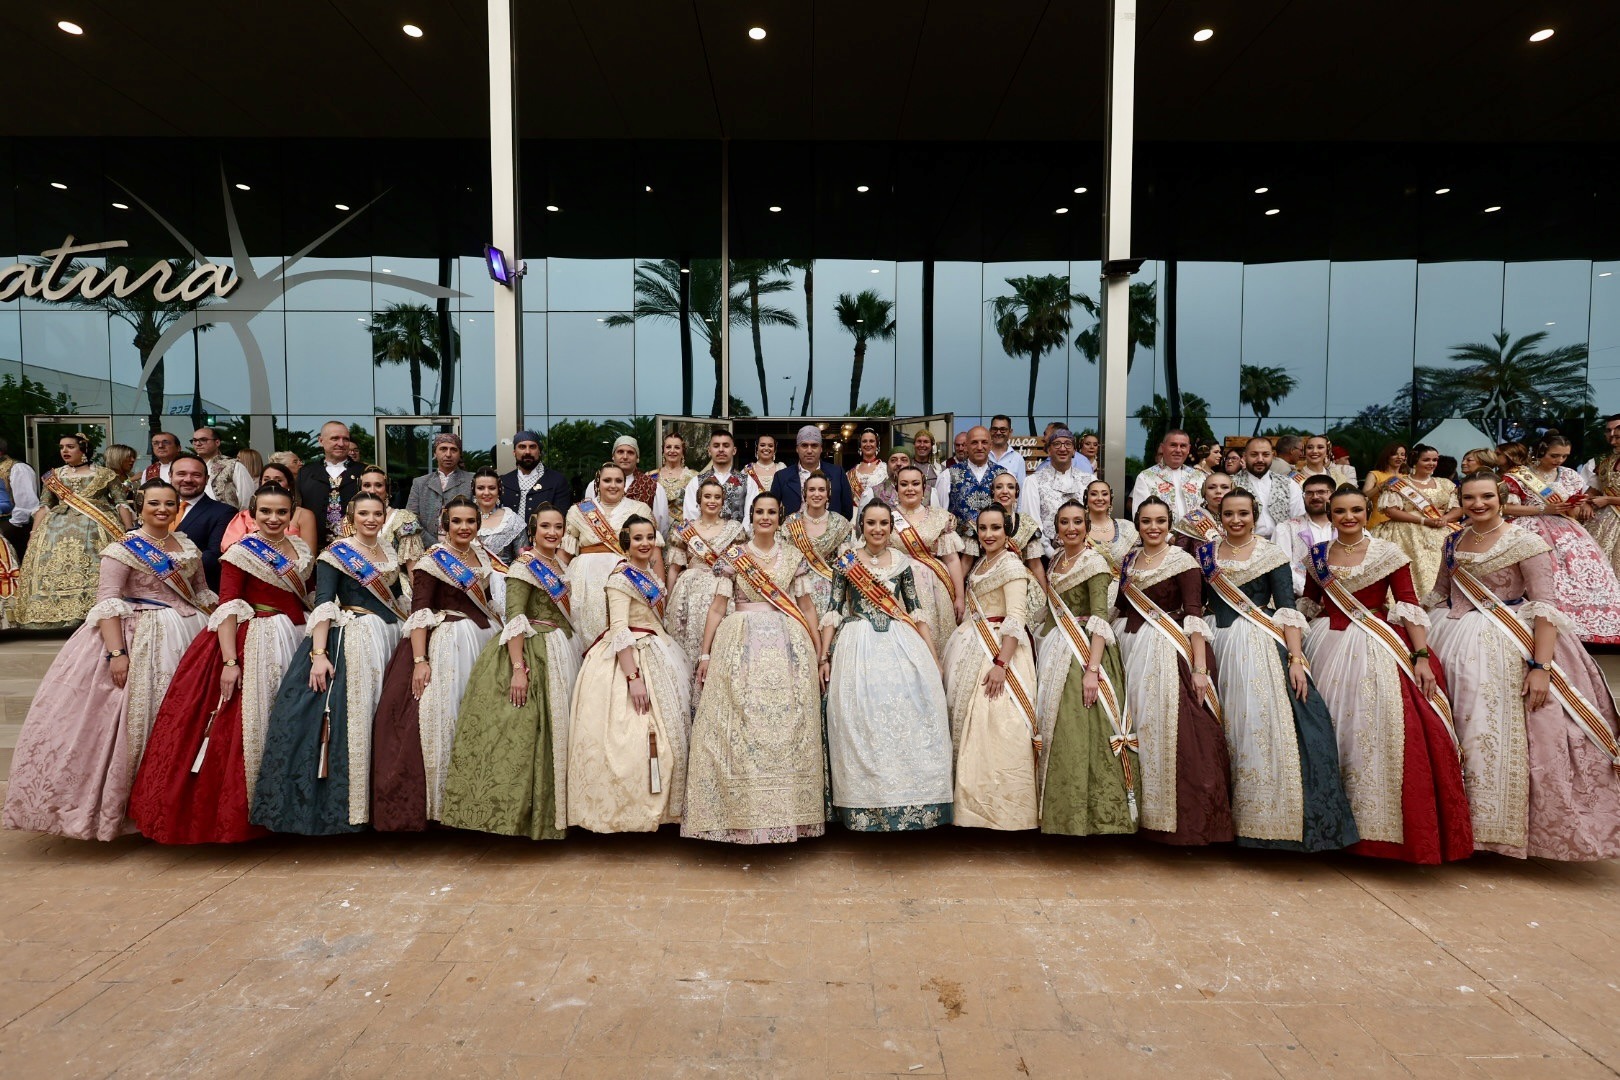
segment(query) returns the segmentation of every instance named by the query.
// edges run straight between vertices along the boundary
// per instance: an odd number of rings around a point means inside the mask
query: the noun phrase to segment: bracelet
[[[711,654],[707,653],[700,654],[699,661],[702,662],[706,662],[711,660]]]
[[[429,663],[428,657],[424,656],[416,656],[413,660],[413,664],[422,664]]]
[[[1296,664],[1308,667],[1308,663],[1305,657],[1301,654],[1290,654],[1289,659],[1290,666]]]
[[[638,667],[626,676],[627,682],[633,682],[641,679],[641,674]]]
[[[314,657],[323,657],[327,656],[327,651],[324,649],[312,649],[310,654],[312,658]]]
[[[1194,674],[1208,676],[1210,672],[1208,667],[1196,667],[1192,670]]]
[[[1410,660],[1414,663],[1420,659],[1428,659],[1432,657],[1431,651],[1426,647],[1414,650],[1410,654]]]
[[[1005,669],[1007,665],[1006,661],[999,656],[993,659],[993,665],[999,668]]]

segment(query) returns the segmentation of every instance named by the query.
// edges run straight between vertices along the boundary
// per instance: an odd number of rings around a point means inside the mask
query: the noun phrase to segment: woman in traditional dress
[[[1109,594],[1110,605],[1117,604],[1118,579],[1125,555],[1136,546],[1139,537],[1131,520],[1113,518],[1114,497],[1111,487],[1106,481],[1098,479],[1087,485],[1084,496],[1088,519],[1086,533],[1088,543],[1104,557],[1114,575]]]
[[[383,499],[387,508],[386,519],[377,539],[392,549],[400,571],[400,583],[407,602],[409,597],[409,580],[411,568],[424,551],[423,531],[416,514],[408,510],[394,508],[391,504],[390,482],[385,470],[375,465],[369,465],[362,470],[359,491],[363,493],[375,495]],[[345,521],[345,529],[350,528]]]
[[[874,497],[874,489],[888,478],[887,467],[880,457],[880,446],[878,434],[872,427],[862,428],[858,436],[859,461],[846,472],[854,499],[854,507],[857,512]]]
[[[5,826],[85,839],[110,840],[133,829],[125,819],[129,796],[152,722],[183,653],[203,627],[216,599],[207,589],[199,551],[186,535],[170,530],[178,514],[179,496],[169,482],[153,479],[138,489],[139,528],[102,551],[97,599],[79,630],[63,645],[40,684],[17,739],[4,809]]]
[[[1310,678],[1301,640],[1308,623],[1296,609],[1291,566],[1282,551],[1254,533],[1255,500],[1245,489],[1234,489],[1221,500],[1224,539],[1207,543],[1199,553],[1216,620],[1215,644],[1219,697],[1225,718],[1233,781],[1232,808],[1239,845],[1313,851],[1343,848],[1359,839],[1341,775],[1337,744],[1330,714]]]
[[[1041,522],[1035,514],[1019,514],[1020,483],[1012,473],[1002,473],[992,481],[992,499],[1006,510],[1010,524],[1006,540],[1008,548],[1023,562],[1043,591],[1046,585],[1046,576],[1043,558],[1048,552],[1043,540]]]
[[[1332,497],[1329,510],[1338,538],[1315,546],[1308,557],[1304,607],[1319,606],[1320,616],[1313,619],[1304,647],[1316,682],[1333,717],[1345,785],[1361,840],[1349,849],[1357,854],[1431,864],[1469,857],[1474,847],[1458,746],[1438,662],[1432,660],[1427,641],[1430,618],[1419,604],[1408,556],[1398,545],[1367,533],[1368,499],[1357,487],[1344,484]],[[1426,455],[1421,446],[1412,452],[1420,470]]]
[[[929,627],[921,619],[916,579],[919,571],[903,553],[889,545],[893,511],[875,500],[861,510],[861,544],[837,559],[830,606],[822,617],[822,662],[827,691],[827,733],[833,809],[839,821],[849,830],[889,832],[927,829],[951,822],[952,754],[948,708]]]
[[[1439,450],[1424,444],[1416,444],[1410,452],[1413,465],[1410,475],[1396,475],[1387,480],[1374,498],[1385,519],[1372,535],[1392,543],[1408,558],[1413,585],[1419,596],[1427,595],[1434,587],[1446,538],[1464,514],[1457,503],[1455,486],[1451,481],[1434,475],[1439,462]]]
[[[742,523],[723,518],[724,486],[719,480],[709,476],[700,483],[697,494],[700,516],[698,520],[673,527],[670,533],[667,584],[669,596],[664,624],[689,661],[700,654],[709,609],[714,599],[716,588],[715,567],[727,549],[746,540],[746,531]],[[694,675],[689,689],[691,705],[695,709],[700,699]]]
[[[503,562],[512,562],[524,542],[525,523],[519,513],[500,504],[500,474],[493,468],[486,466],[478,469],[474,475],[474,499],[480,510],[479,542],[486,551]]]
[[[1586,527],[1614,570],[1620,575],[1620,452],[1614,452],[1596,459],[1590,476],[1586,502],[1593,512],[1586,522]],[[1605,425],[1607,433],[1612,439],[1620,428],[1620,417],[1610,416]],[[1465,470],[1464,476],[1471,475]]]
[[[962,616],[965,601],[964,570],[962,561],[963,541],[958,533],[955,517],[946,510],[926,505],[928,490],[923,471],[914,465],[902,469],[896,476],[897,504],[889,545],[909,556],[917,569],[915,581],[921,603],[920,616],[932,633],[935,655],[943,657],[946,645]]]
[[[783,843],[824,834],[826,777],[821,714],[818,620],[808,579],[812,574],[798,550],[778,536],[782,504],[774,495],[756,495],[750,510],[752,539],[728,553],[707,620],[696,678],[703,693],[691,730],[683,836],[735,843]],[[727,615],[726,601],[733,599],[736,610]]]
[[[164,844],[239,842],[265,835],[266,830],[251,823],[249,814],[273,701],[298,646],[310,601],[308,581],[314,558],[302,540],[285,535],[294,509],[293,496],[275,484],[264,484],[248,500],[256,530],[221,556],[220,604],[178,664],[153,726],[131,795],[129,817],[145,836]]]
[[[567,750],[567,824],[601,832],[656,831],[661,824],[681,822],[686,795],[689,668],[680,646],[662,629],[668,593],[654,571],[658,528],[649,516],[631,515],[621,531],[620,544],[627,554],[606,579],[608,630],[586,652],[575,683]]]
[[[136,460],[136,453],[133,447],[123,444],[115,443],[107,446],[103,453],[103,464],[117,476],[117,485],[109,494],[116,507],[118,516],[126,531],[134,529],[138,523],[139,500],[138,495],[138,482],[131,478]]]
[[[680,433],[673,430],[664,436],[662,450],[662,462],[655,477],[665,493],[673,528],[684,523],[684,494],[690,482],[698,474],[685,464],[686,442]]]
[[[261,472],[260,485],[272,484],[280,487],[292,497],[294,504],[292,519],[285,529],[285,535],[309,541],[318,535],[313,514],[309,509],[298,505],[296,474],[289,466],[272,461],[264,466]],[[242,509],[227,526],[221,542],[222,553],[256,528],[253,515],[248,509]]]
[[[1203,577],[1195,557],[1171,540],[1171,509],[1165,501],[1151,495],[1136,507],[1135,524],[1142,543],[1138,551],[1128,554],[1121,573],[1120,618],[1114,622],[1124,665],[1126,698],[1139,740],[1140,788],[1140,834],[1149,839],[1171,844],[1200,845],[1234,840],[1230,790],[1230,761],[1219,705],[1214,693],[1212,631],[1204,618]]]
[[[783,463],[777,460],[777,444],[775,436],[762,434],[755,439],[755,460],[742,470],[745,474],[753,479],[759,491],[768,493],[775,475],[785,467]]]
[[[1459,490],[1468,525],[1449,540],[1436,592],[1428,598],[1433,626],[1429,638],[1445,669],[1459,739],[1475,847],[1514,857],[1582,861],[1620,857],[1620,719],[1605,679],[1580,642],[1575,626],[1562,608],[1556,586],[1556,558],[1542,537],[1503,518],[1503,491],[1493,473],[1465,477]]]
[[[606,596],[603,588],[607,577],[625,556],[619,545],[619,536],[625,521],[632,513],[655,521],[651,507],[624,494],[625,472],[620,466],[606,462],[595,473],[597,500],[583,500],[568,508],[562,551],[573,601],[574,625],[581,635],[582,647],[587,648],[605,631],[607,625]],[[661,556],[655,551],[654,566],[660,581],[664,575]],[[657,545],[662,546],[663,538],[657,538]]]
[[[803,483],[803,509],[787,518],[782,530],[783,538],[792,543],[805,558],[812,572],[809,583],[812,590],[818,619],[829,610],[834,577],[831,564],[838,554],[851,542],[853,528],[851,522],[840,514],[828,510],[830,498],[830,482],[818,468]]]
[[[567,823],[567,768],[570,704],[579,667],[579,643],[570,621],[571,601],[558,556],[565,529],[565,514],[549,503],[542,503],[531,519],[535,545],[512,564],[506,575],[505,624],[499,639],[487,643],[471,671],[460,706],[440,821],[452,827],[539,840],[563,838]]]
[[[1108,561],[1087,541],[1087,510],[1073,499],[1059,506],[1053,528],[1062,551],[1052,558],[1050,581],[1041,594],[1049,607],[1050,628],[1038,653],[1036,709],[1041,738],[1039,763],[1040,825],[1043,832],[1070,835],[1131,833],[1137,830],[1139,765],[1119,650],[1108,618],[1112,605],[1109,594],[1116,581]]]
[[[1541,537],[1552,550],[1557,607],[1571,619],[1581,640],[1593,644],[1620,644],[1620,582],[1610,561],[1581,523],[1594,515],[1586,499],[1587,485],[1577,472],[1564,466],[1571,450],[1568,439],[1551,432],[1536,445],[1528,464],[1516,461],[1501,474],[1508,497],[1502,511],[1523,528]]]
[[[7,617],[12,626],[30,629],[60,629],[80,624],[97,601],[102,550],[125,535],[126,530],[118,512],[124,494],[116,473],[89,461],[87,439],[74,433],[58,440],[62,466],[42,473],[39,508],[33,513],[31,529]]]
[[[955,760],[953,823],[963,826],[1008,830],[1034,829],[1038,824],[1037,756],[1041,749],[1036,709],[1036,662],[1027,628],[1041,612],[1045,602],[1024,564],[1006,549],[1007,513],[998,503],[981,510],[974,531],[982,554],[967,578],[968,610],[965,620],[954,630],[943,656]]]
[[[1200,488],[1203,505],[1194,508],[1171,525],[1171,542],[1195,558],[1202,545],[1221,536],[1220,521],[1220,503],[1225,494],[1233,489],[1235,483],[1224,471],[1216,471],[1205,477]]]
[[[419,831],[439,818],[460,705],[473,667],[482,649],[503,629],[505,566],[486,553],[476,539],[480,516],[476,503],[462,495],[448,501],[440,513],[441,540],[418,560],[412,574],[411,613],[404,625],[404,636],[387,669],[374,723],[372,779],[372,821],[380,831]]]
[[[361,830],[369,821],[372,728],[385,668],[400,642],[408,602],[401,595],[398,557],[380,538],[389,507],[380,495],[360,491],[352,498],[345,513],[344,534],[315,559],[315,608],[305,622],[306,636],[290,663],[271,708],[250,816],[253,823],[277,832],[324,836]]]
[[[1373,503],[1370,509],[1368,528],[1375,529],[1382,525],[1387,518],[1378,504],[1379,496],[1390,480],[1405,473],[1408,457],[1407,446],[1397,440],[1386,444],[1378,453],[1374,465],[1363,481],[1363,491]]]

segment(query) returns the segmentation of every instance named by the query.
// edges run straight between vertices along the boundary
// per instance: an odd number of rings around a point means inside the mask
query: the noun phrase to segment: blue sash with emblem
[[[401,619],[405,617],[397,605],[397,599],[387,585],[382,582],[380,570],[357,549],[345,541],[336,541],[327,549],[339,562],[346,573],[383,603],[390,612]]]
[[[479,582],[476,573],[443,545],[434,548],[430,554],[432,561],[444,574],[447,580],[467,594],[486,616],[499,622],[501,618],[500,614],[492,610],[492,605]]]
[[[309,607],[309,594],[295,564],[257,534],[247,534],[237,545],[270,568],[300,600],[305,607]]]
[[[119,542],[124,548],[138,559],[161,581],[186,602],[206,614],[212,614],[212,609],[200,603],[175,562],[169,555],[137,533],[131,533]]]
[[[664,614],[664,607],[667,601],[667,590],[652,576],[629,563],[625,562],[619,565],[618,569],[661,619]]]

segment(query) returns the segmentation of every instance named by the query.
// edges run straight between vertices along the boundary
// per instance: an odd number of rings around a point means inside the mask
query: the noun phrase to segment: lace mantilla
[[[1061,574],[1055,574],[1049,577],[1049,582],[1053,590],[1060,593],[1099,574],[1111,574],[1112,570],[1106,559],[1093,548],[1088,547],[1076,560],[1073,565],[1063,570]],[[1059,557],[1055,557],[1050,569],[1056,569]]]
[[[221,561],[226,562],[260,581],[289,592],[293,591],[286,578],[278,574],[260,559],[248,552],[240,543],[226,550],[221,556]],[[298,537],[287,537],[295,551],[294,563],[298,577],[307,580],[314,561],[310,548]]]
[[[1477,577],[1483,577],[1523,561],[1535,555],[1552,551],[1550,547],[1538,534],[1510,522],[1502,526],[1501,535],[1491,547],[1479,553],[1465,551],[1459,545],[1455,550],[1457,561],[1464,565]],[[1461,536],[1470,535],[1466,531]]]
[[[1367,550],[1361,563],[1354,567],[1334,565],[1332,569],[1335,580],[1352,592],[1358,592],[1387,577],[1402,567],[1410,564],[1410,557],[1397,545],[1392,542],[1375,537],[1369,537]]]
[[[1168,579],[1178,576],[1190,569],[1198,569],[1198,561],[1182,548],[1171,546],[1162,560],[1150,569],[1142,570],[1137,568],[1142,556],[1138,555],[1131,571],[1131,582],[1141,589],[1146,590]]]
[[[1280,549],[1266,539],[1256,537],[1254,541],[1255,546],[1248,560],[1218,560],[1219,567],[1234,585],[1240,586],[1256,579],[1279,567],[1290,565],[1287,557]]]

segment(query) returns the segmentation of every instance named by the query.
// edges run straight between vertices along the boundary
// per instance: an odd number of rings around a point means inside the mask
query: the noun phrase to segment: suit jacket
[[[802,509],[802,495],[799,472],[799,463],[796,459],[787,463],[786,467],[778,471],[771,484],[770,493],[781,499],[783,518]],[[823,460],[817,467],[829,478],[830,490],[829,509],[848,518],[853,518],[853,494],[844,470],[838,464]]]
[[[473,473],[460,468],[451,473],[448,484],[441,488],[438,469],[429,473],[413,480],[406,508],[417,516],[423,530],[425,546],[430,547],[439,541],[441,512],[445,503],[458,496],[473,497]]]
[[[326,519],[330,486],[324,458],[303,465],[298,474],[297,487],[300,506],[310,510],[316,521],[318,535],[312,540],[305,538],[316,554],[322,551],[331,538]],[[343,511],[358,491],[362,466],[352,461],[344,465],[344,473],[339,485],[339,495]],[[244,508],[247,501],[244,497]]]
[[[526,518],[532,516],[536,507],[545,502],[550,502],[565,514],[573,502],[571,485],[566,475],[554,467],[545,467],[545,471],[530,492],[528,497]],[[500,479],[500,500],[502,505],[516,512],[523,513],[520,490],[518,484],[518,473],[515,469],[502,475]],[[525,520],[525,536],[528,530],[528,522]]]
[[[195,543],[201,553],[202,566],[210,589],[217,593],[220,582],[220,566],[221,546],[226,529],[238,513],[236,509],[204,494],[193,502],[186,511],[177,528]]]

